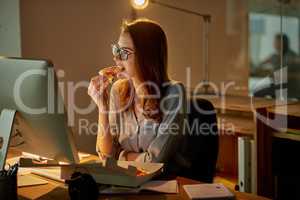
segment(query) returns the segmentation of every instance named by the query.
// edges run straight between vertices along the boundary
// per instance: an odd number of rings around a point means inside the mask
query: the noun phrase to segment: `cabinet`
[[[276,103],[280,105],[280,102],[275,102],[274,100],[270,100],[262,98],[255,98],[240,96],[223,96],[203,95],[199,95],[199,97],[209,100],[214,106],[217,112],[218,124],[219,132],[220,136],[219,149],[219,155],[217,165],[217,174],[216,178],[215,178],[217,182],[225,182],[227,186],[229,185],[233,190],[237,183],[238,177],[238,137],[247,137],[253,139],[255,142],[256,132],[256,125],[255,114],[257,109],[263,109],[274,106]]]
[[[288,105],[276,106],[278,105],[268,108],[257,109],[260,115],[260,119],[257,119],[257,172],[257,182],[258,194],[275,199],[288,199],[292,197],[297,200],[296,195],[300,198],[297,192],[300,187],[299,178],[300,180],[300,174],[299,170],[300,166],[299,156],[300,144],[300,103],[293,103]]]

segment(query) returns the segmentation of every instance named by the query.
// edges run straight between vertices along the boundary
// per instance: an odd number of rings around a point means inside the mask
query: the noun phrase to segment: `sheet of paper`
[[[31,173],[31,169],[29,168],[25,168],[19,167],[18,170],[18,175],[22,176],[20,175],[26,175]]]
[[[166,181],[162,181],[156,180],[158,181],[151,181],[147,182],[141,186],[141,190],[146,190],[158,192],[165,193],[178,193],[178,185],[176,180]]]
[[[18,175],[17,179],[17,183],[18,187],[32,186],[37,185],[41,185],[46,184],[49,182],[47,181],[46,181],[40,178],[34,177],[32,175],[26,174],[28,175]]]
[[[166,181],[162,181],[156,180],[158,181],[150,181],[144,184],[137,188],[125,187],[120,187],[114,186],[103,189],[99,191],[102,194],[129,194],[138,193],[144,190],[145,191],[149,191],[161,193],[178,193],[178,185],[176,180]]]
[[[109,187],[108,187],[104,189],[100,189],[99,192],[101,194],[135,194],[140,192],[140,188],[123,187],[113,186]]]
[[[58,167],[50,167],[48,168],[29,168],[31,169],[31,173],[44,177],[57,181],[62,182],[64,182],[63,178],[62,180],[61,177],[61,169]]]

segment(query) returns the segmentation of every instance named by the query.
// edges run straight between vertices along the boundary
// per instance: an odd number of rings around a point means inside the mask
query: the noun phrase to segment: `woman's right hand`
[[[99,75],[92,78],[91,79],[88,89],[88,95],[91,97],[98,107],[99,110],[107,110],[108,108],[109,94],[108,87],[110,83],[106,76],[100,75]]]

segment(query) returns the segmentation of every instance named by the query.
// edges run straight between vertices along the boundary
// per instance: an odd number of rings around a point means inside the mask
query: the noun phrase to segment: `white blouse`
[[[110,132],[113,137],[113,151],[112,155],[104,155],[106,156],[113,157],[120,160],[125,160],[124,155],[128,152],[133,152],[140,153],[136,160],[142,162],[168,162],[176,157],[181,141],[182,143],[184,125],[186,101],[186,95],[184,87],[181,83],[171,81],[165,84],[163,95],[160,102],[160,109],[162,113],[162,121],[159,123],[154,120],[145,118],[142,113],[135,113],[133,106],[126,110],[118,111],[119,108],[116,99],[118,99],[117,93],[112,89],[110,93],[110,107],[109,120]],[[97,149],[98,153],[101,153],[98,147]]]

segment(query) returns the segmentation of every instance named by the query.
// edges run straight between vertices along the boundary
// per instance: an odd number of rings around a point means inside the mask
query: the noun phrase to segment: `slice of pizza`
[[[102,69],[99,71],[99,75],[106,77],[109,83],[109,84],[108,88],[104,91],[109,92],[113,84],[116,91],[119,104],[122,108],[125,107],[129,106],[130,103],[134,96],[133,91],[135,90],[132,90],[133,85],[130,84],[130,80],[124,77],[127,75],[117,77],[119,76],[117,75],[125,71],[126,70],[122,67],[118,66],[110,66],[112,67],[107,67]]]
[[[118,74],[124,71],[124,68],[119,66],[110,66],[112,67],[107,67],[103,69],[102,68],[99,72],[99,75],[105,76],[109,81],[111,84],[117,76],[117,74]]]

